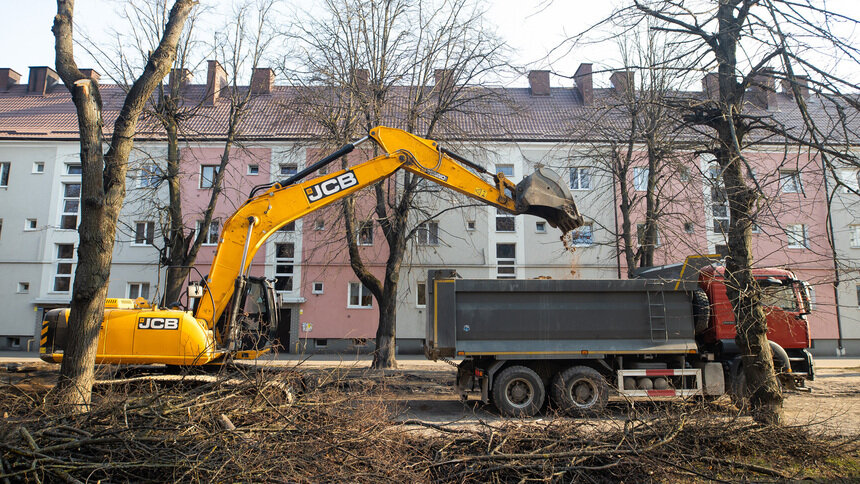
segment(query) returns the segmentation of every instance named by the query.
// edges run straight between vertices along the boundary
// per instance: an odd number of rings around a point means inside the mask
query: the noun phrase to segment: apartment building
[[[618,79],[630,79],[629,75],[612,76],[609,88],[594,88],[590,65],[582,64],[573,88],[552,87],[546,70],[529,73],[530,88],[497,89],[503,99],[483,123],[470,120],[473,136],[450,139],[449,147],[490,170],[503,173],[515,183],[539,167],[551,168],[566,182],[587,222],[566,249],[553,228],[537,217],[509,215],[427,183],[422,187],[420,213],[415,214],[416,229],[400,274],[397,326],[398,352],[420,352],[426,316],[426,272],[433,268],[453,268],[466,278],[626,278],[626,261],[620,254],[620,185],[597,154],[610,146],[591,129],[601,105],[623,88]],[[28,85],[17,84],[21,77],[9,69],[0,69],[0,271],[0,301],[6,309],[0,319],[0,349],[32,349],[44,310],[68,304],[74,271],[80,176],[74,109],[67,93],[49,67],[33,67]],[[829,249],[826,220],[827,188],[819,161],[781,145],[762,143],[748,154],[754,177],[767,197],[753,234],[757,265],[787,267],[814,284],[816,313],[810,318],[816,353],[835,354],[837,346],[852,354],[860,353],[860,285],[856,276],[860,234],[854,192],[838,192],[832,218],[841,283],[834,292],[835,268]],[[378,315],[376,302],[355,276],[349,264],[339,208],[330,207],[288,224],[272,236],[253,260],[252,273],[276,279],[282,324],[278,336],[285,349],[296,352],[372,350]],[[196,262],[198,273],[205,276],[213,258],[221,224],[246,199],[252,187],[289,177],[320,157],[320,129],[311,122],[281,108],[297,88],[274,85],[271,69],[254,72],[256,97],[244,129],[242,146],[232,149],[215,220]],[[165,157],[163,136],[156,126],[144,124],[130,163],[127,200],[122,212],[109,294],[156,299],[165,273],[158,266],[166,187],[158,181]],[[723,252],[728,215],[713,163],[704,156],[691,156],[683,166],[673,166],[663,178],[668,197],[659,220],[655,264],[675,263],[692,254]],[[187,226],[194,227],[211,194],[210,183],[223,151],[222,133],[226,104],[217,98],[220,66],[210,61],[207,85],[183,84],[183,95],[204,107],[182,149],[182,191]],[[356,235],[364,261],[381,278],[388,247],[369,209]],[[784,93],[764,98],[763,111],[789,120],[796,109]],[[641,161],[628,172],[628,188],[636,195],[648,173]],[[117,109],[117,86],[102,85],[107,112]],[[633,228],[644,223],[644,207],[640,199],[631,212]]]

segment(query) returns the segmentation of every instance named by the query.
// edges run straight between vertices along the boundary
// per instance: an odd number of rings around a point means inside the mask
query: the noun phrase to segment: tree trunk
[[[168,228],[165,243],[168,252],[165,262],[168,267],[167,272],[163,305],[169,305],[180,300],[184,283],[190,269],[182,267],[186,265],[186,257],[189,247],[190,238],[185,236],[185,230],[181,198],[181,167],[179,154],[178,126],[172,111],[172,104],[167,104],[162,118],[167,137],[167,177],[169,199],[168,204]],[[170,103],[169,99],[164,103]]]
[[[397,367],[395,355],[396,333],[396,297],[384,297],[379,303],[379,313],[378,326],[376,334],[376,349],[373,356],[372,368],[379,369],[392,369]],[[387,285],[385,293],[389,292]]]

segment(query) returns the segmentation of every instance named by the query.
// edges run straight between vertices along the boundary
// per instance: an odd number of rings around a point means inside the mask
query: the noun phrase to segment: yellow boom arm
[[[324,207],[393,174],[401,168],[473,198],[513,213],[530,213],[547,218],[553,226],[559,226],[565,232],[580,225],[582,221],[569,195],[560,194],[566,216],[546,216],[546,206],[523,206],[516,197],[524,198],[521,187],[514,185],[501,174],[494,175],[494,184],[489,183],[459,163],[434,141],[421,138],[401,130],[380,126],[371,130],[369,136],[384,150],[385,154],[349,168],[306,181],[285,186],[277,183],[258,196],[253,196],[225,222],[206,285],[206,292],[201,299],[195,316],[206,321],[211,330],[229,304],[237,277],[246,273],[254,256],[268,238],[281,227],[309,213]]]

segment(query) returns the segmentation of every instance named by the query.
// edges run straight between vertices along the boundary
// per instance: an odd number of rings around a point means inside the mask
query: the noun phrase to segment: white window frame
[[[849,168],[843,168],[838,171],[837,175],[839,179],[844,186],[841,186],[839,191],[842,193],[852,193],[851,190],[860,191],[860,170]]]
[[[82,164],[78,163],[65,163],[65,174],[73,176],[82,176]]]
[[[316,281],[312,283],[312,294],[324,294],[324,282],[320,281]]]
[[[642,244],[639,244],[640,235],[644,229],[645,225],[644,223],[636,223],[637,246]],[[659,226],[655,229],[656,235],[656,240],[654,246],[656,248],[661,247],[661,236]]]
[[[681,166],[678,172],[679,174],[679,180],[684,183],[689,182],[692,177],[692,170],[687,166]]]
[[[63,294],[70,293],[73,286],[73,280],[75,269],[74,248],[74,244],[59,244],[54,244],[55,250],[55,256],[54,271],[50,293],[61,293]],[[71,257],[65,258],[60,257],[60,246],[72,246],[72,252]],[[68,290],[60,290],[56,289],[58,279],[68,279]],[[69,264],[69,273],[64,272],[62,274],[59,269],[61,264]]]
[[[131,299],[137,299],[138,297],[142,297],[148,301],[151,287],[151,285],[149,282],[128,282],[126,286],[126,298]],[[136,285],[137,292],[137,296],[132,296],[132,288]],[[142,292],[145,287],[146,295],[142,295]]]
[[[417,308],[426,308],[427,296],[427,285],[426,281],[417,281],[416,286],[416,298],[415,302]],[[422,294],[424,299],[424,303],[421,302]],[[421,292],[423,287],[423,293]]]
[[[34,218],[26,218],[25,221],[24,231],[33,231],[38,230],[38,219]]]
[[[635,191],[647,191],[648,180],[649,174],[649,167],[633,167],[633,187]]]
[[[295,290],[296,286],[296,277],[295,256],[296,244],[291,242],[280,242],[275,244],[275,279],[284,278],[286,287],[280,289],[276,286],[282,281],[278,280],[274,289],[279,292],[291,292]],[[292,257],[284,256],[279,256],[279,246],[292,246]],[[281,271],[281,267],[287,270]]]
[[[516,233],[516,217],[512,214],[499,208],[496,208],[495,221],[495,231],[501,233]],[[504,229],[500,229],[499,221],[509,219],[510,218],[512,227],[510,230]]]
[[[131,245],[140,247],[143,246],[153,246],[155,235],[155,222],[143,220],[144,221],[135,221],[135,226],[134,237]],[[138,236],[141,226],[143,226],[143,236],[144,234],[143,242],[138,242]]]
[[[570,167],[569,172],[569,185],[571,190],[579,190],[584,191],[591,190],[591,167],[578,166],[576,167]]]
[[[17,286],[17,290],[16,293],[21,294],[25,294],[29,293],[30,282],[22,281],[22,282],[18,282]]]
[[[278,172],[280,176],[286,176],[290,177],[298,173],[298,165],[294,163],[281,163],[278,168]]]
[[[82,182],[72,182],[70,183],[62,183],[62,193],[60,213],[60,217],[59,230],[76,230],[80,221],[80,206],[82,186]],[[75,185],[79,186],[79,193],[77,197],[67,195],[67,187]],[[63,227],[63,222],[66,217],[74,217],[75,220],[74,227],[68,228]],[[77,209],[74,211],[69,211],[66,205],[70,202],[77,202]]]
[[[137,188],[156,188],[160,185],[162,180],[160,167],[155,162],[146,162],[137,171]]]
[[[369,289],[360,282],[348,282],[347,303],[347,309],[373,309],[373,296]],[[353,292],[355,290],[359,291],[357,295],[358,297],[358,305],[353,305],[351,304]],[[369,297],[369,305],[362,305],[363,301]]]
[[[594,245],[594,237],[593,222],[586,222],[581,226],[573,231],[571,237],[571,244],[575,247],[588,247]],[[579,232],[583,229],[587,229],[589,236],[587,242],[577,242]]]
[[[252,176],[259,175],[259,165],[257,164],[248,164],[247,167],[247,175]]]
[[[514,164],[496,164],[495,167],[496,173],[501,173],[507,178],[512,180],[515,176],[516,170]]]
[[[467,220],[466,223],[466,230],[471,232],[476,230],[476,221],[474,220]]]
[[[0,188],[8,188],[11,169],[11,162],[0,162]]]
[[[45,170],[45,162],[35,161],[37,162],[33,162],[33,166],[32,171],[33,174],[44,174]]]
[[[356,233],[356,242],[358,246],[373,246],[374,232],[374,224],[372,220],[368,221],[362,221],[358,223]],[[363,239],[363,235],[368,235],[367,239]]]
[[[850,240],[849,244],[850,248],[860,248],[860,225],[849,225],[849,232]]]
[[[416,232],[416,241],[418,245],[425,246],[439,246],[439,226],[437,221],[429,221],[418,225]]]
[[[496,243],[496,279],[515,279],[517,274],[516,261],[516,243]],[[514,246],[514,258],[506,257],[500,257],[498,253],[499,249],[502,245],[507,246]],[[506,270],[511,269],[513,270]]]
[[[220,219],[212,219],[208,228],[207,234],[203,241],[202,246],[215,246],[218,244],[220,233]],[[202,230],[203,221],[199,220],[197,222],[196,228],[197,234]]]
[[[535,226],[535,231],[536,233],[540,233],[542,234],[547,232],[546,225],[546,221],[536,221]]]
[[[322,231],[325,230],[325,220],[321,218],[317,218],[315,221],[314,226],[314,230],[318,231]]]
[[[788,238],[788,248],[799,249],[807,249],[809,246],[807,228],[806,224],[790,224],[785,226],[785,231]],[[801,238],[797,238],[799,234]]]
[[[802,180],[800,171],[790,171],[780,171],[779,175],[780,193],[801,193],[803,189]],[[790,181],[790,183],[786,182]]]
[[[200,165],[199,180],[199,189],[213,189],[217,175],[220,170],[220,165],[214,165],[209,164],[205,165]],[[205,179],[205,173],[208,169],[212,169],[211,180]],[[210,185],[205,185],[203,181],[210,181]]]

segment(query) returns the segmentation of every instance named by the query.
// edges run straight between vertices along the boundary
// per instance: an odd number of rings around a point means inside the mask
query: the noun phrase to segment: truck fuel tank
[[[538,216],[548,221],[551,226],[559,228],[565,234],[583,225],[583,219],[566,184],[555,172],[547,168],[541,167],[532,174],[524,178],[516,187],[516,212]]]

